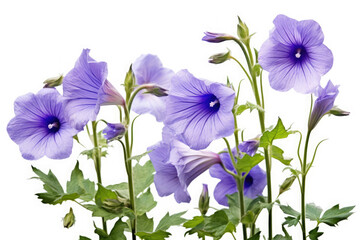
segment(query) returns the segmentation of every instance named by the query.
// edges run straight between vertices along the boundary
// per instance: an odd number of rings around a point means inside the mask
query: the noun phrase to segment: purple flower
[[[339,86],[334,86],[330,80],[329,80],[325,88],[322,88],[320,85],[315,93],[315,94],[318,98],[315,101],[314,105],[308,125],[308,129],[311,131],[317,124],[324,115],[331,110],[334,104],[334,102],[339,92],[338,89]]]
[[[63,92],[65,99],[65,106],[68,118],[72,126],[81,131],[88,121],[95,121],[101,105],[124,105],[125,103],[124,99],[107,79],[107,64],[104,62],[97,62],[89,56],[90,49],[84,49],[81,55],[77,61],[74,68],[63,78]]]
[[[204,41],[210,42],[213,43],[217,43],[222,42],[227,40],[231,40],[235,38],[234,37],[230,35],[221,33],[205,32],[205,36],[201,39]]]
[[[120,123],[107,123],[107,127],[102,131],[104,135],[104,138],[108,141],[114,140],[116,138],[121,138],[124,134],[126,130],[126,129],[124,125]]]
[[[35,160],[45,156],[54,159],[63,159],[68,157],[71,155],[73,143],[73,136],[78,132],[71,127],[70,123],[66,120],[63,105],[63,97],[53,88],[43,88],[36,95],[31,93],[18,97],[14,104],[15,117],[10,121],[7,127],[7,130],[10,137],[15,143],[19,145],[23,158],[30,160]]]
[[[254,156],[259,146],[260,142],[257,140],[247,140],[249,141],[245,141],[239,144],[239,146],[238,146],[240,151],[247,154],[251,156]]]
[[[214,197],[217,202],[222,205],[228,206],[228,201],[226,195],[230,195],[238,191],[236,182],[233,176],[229,174],[219,165],[213,165],[209,171],[211,176],[220,179],[220,182],[216,186],[214,190]],[[255,198],[261,194],[266,185],[266,173],[257,165],[251,169],[245,178],[244,185],[244,195],[249,198]],[[233,165],[229,153],[221,153],[220,156],[222,162],[226,168],[236,174],[236,171]],[[242,151],[245,153],[250,155],[253,151],[251,147],[250,152]],[[234,155],[237,150],[233,149],[232,151]],[[242,144],[246,146],[247,141]]]
[[[220,156],[216,153],[205,151],[198,151],[190,149],[188,146],[176,140],[174,140],[169,143],[163,141],[158,143],[155,145],[148,148],[150,158],[156,171],[154,178],[154,182],[159,195],[160,196],[167,196],[173,193],[175,198],[178,203],[183,202],[189,202],[191,199],[186,189],[193,180],[216,163],[220,163]]]
[[[269,79],[271,87],[279,91],[287,91],[292,88],[296,91],[302,93],[308,93],[313,92],[320,83],[320,78],[331,69],[333,62],[333,56],[331,51],[323,44],[324,36],[321,28],[318,23],[312,20],[297,21],[284,15],[278,15],[274,20],[275,27],[271,33],[269,39],[264,42],[259,52],[259,62],[263,69],[269,72]]]
[[[186,70],[180,70],[173,78],[166,105],[166,117],[164,124],[173,130],[180,140],[187,144],[192,149],[198,150],[206,148],[213,140],[230,135],[234,132],[234,119],[232,111],[235,94],[233,90],[219,83],[215,83],[204,80],[197,79]]]
[[[148,54],[149,55],[142,55],[133,63],[132,67],[136,80],[136,85],[149,85],[149,88],[156,86],[160,89],[170,89],[170,79],[174,76],[174,72],[171,70],[163,67],[161,61],[157,56]],[[159,97],[152,94],[144,93],[147,90],[143,90],[138,93],[134,99],[132,106],[133,111],[139,114],[149,113],[155,116],[157,121],[163,121],[165,117],[165,103],[166,97]]]

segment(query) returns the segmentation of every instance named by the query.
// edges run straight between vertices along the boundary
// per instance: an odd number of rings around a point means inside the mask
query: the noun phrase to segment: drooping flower
[[[334,102],[339,92],[338,88],[339,86],[338,85],[334,86],[332,82],[329,80],[325,88],[323,88],[319,86],[314,94],[318,97],[315,101],[314,105],[308,125],[308,129],[311,130],[313,129],[324,115],[331,110],[334,105]]]
[[[89,56],[90,49],[84,49],[81,55],[77,61],[74,68],[63,78],[63,94],[65,98],[65,106],[68,118],[72,126],[78,130],[82,130],[88,121],[95,121],[101,105],[124,105],[125,103],[124,99],[111,83],[107,79],[107,64],[104,62],[98,62]]]
[[[210,42],[213,43],[217,43],[225,41],[234,39],[234,37],[230,35],[222,33],[204,32],[205,36],[201,39],[204,41]]]
[[[259,62],[263,69],[269,72],[269,79],[271,87],[279,91],[287,91],[292,88],[296,91],[302,93],[308,93],[313,92],[320,83],[320,78],[331,69],[333,62],[333,56],[331,51],[323,44],[324,36],[321,27],[317,22],[310,20],[298,21],[283,15],[278,15],[274,20],[275,27],[271,33],[269,39],[264,42],[259,52]]]
[[[107,123],[107,124],[106,128],[102,131],[104,135],[104,138],[108,141],[114,140],[116,138],[121,138],[124,134],[126,130],[125,126],[123,124],[119,123]]]
[[[236,182],[233,176],[227,173],[221,166],[217,164],[211,167],[209,171],[211,176],[220,179],[220,182],[216,186],[214,190],[214,197],[217,202],[222,205],[228,206],[228,200],[226,195],[230,195],[238,191]],[[244,182],[244,195],[249,198],[255,198],[261,194],[266,185],[266,173],[257,165],[252,168],[246,176]],[[226,168],[236,174],[236,171],[232,164],[232,162],[229,153],[221,153],[220,156],[222,162]],[[253,151],[252,147],[249,152],[242,150],[242,152],[250,155]],[[235,148],[232,150],[233,154],[237,154]]]
[[[167,196],[173,193],[175,198],[178,203],[183,202],[189,202],[191,198],[187,190],[187,188],[193,180],[215,164],[220,163],[220,156],[215,153],[207,151],[199,151],[190,149],[189,147],[181,142],[174,139],[170,142],[162,141],[148,148],[150,158],[156,171],[154,178],[154,182],[159,195],[160,196]],[[166,131],[166,127],[164,131]]]
[[[68,157],[71,155],[73,143],[73,137],[77,132],[66,119],[63,104],[63,97],[53,88],[45,88],[40,90],[37,94],[29,93],[17,98],[14,104],[15,117],[8,123],[7,130],[10,137],[13,141],[19,145],[23,158],[30,160],[35,160],[40,158],[46,156],[52,159],[63,159]]]
[[[234,120],[232,112],[235,94],[233,90],[219,83],[202,80],[196,78],[186,70],[180,70],[173,78],[166,105],[166,117],[164,124],[173,130],[178,137],[180,139],[192,149],[198,150],[206,148],[213,140],[230,135],[234,132]]]
[[[136,85],[148,85],[148,89],[140,91],[136,96],[133,101],[132,108],[133,111],[139,114],[149,113],[155,116],[157,121],[163,121],[165,117],[165,103],[166,97],[161,96],[157,96],[153,94],[145,93],[157,86],[159,90],[170,89],[170,79],[174,76],[174,72],[171,70],[163,67],[161,61],[157,56],[148,54],[140,56],[133,64],[132,67],[136,80]]]

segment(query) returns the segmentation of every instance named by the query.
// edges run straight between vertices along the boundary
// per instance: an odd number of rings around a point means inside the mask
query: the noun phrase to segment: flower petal
[[[309,60],[314,69],[321,75],[323,75],[327,73],[332,67],[333,63],[333,55],[330,49],[324,45],[319,45],[321,46],[307,48],[307,51],[309,56]]]

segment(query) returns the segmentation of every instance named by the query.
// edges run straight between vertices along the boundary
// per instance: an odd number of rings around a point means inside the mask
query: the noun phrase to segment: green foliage
[[[146,214],[145,212],[143,215],[137,216],[137,231],[140,232],[153,232],[154,227],[154,223],[153,218],[151,218],[149,219]]]
[[[136,196],[137,196],[146,189],[153,183],[153,175],[155,171],[150,160],[149,159],[142,167],[138,162],[133,168],[134,190]]]
[[[131,160],[136,160],[138,163],[141,159],[142,158],[147,155],[149,155],[147,154],[151,152],[152,151],[147,151],[147,152],[137,155],[130,157],[132,158],[127,159],[128,161]]]
[[[336,205],[324,212],[324,213],[320,219],[320,223],[324,223],[330,226],[334,226],[338,224],[338,222],[343,221],[341,220],[345,220],[354,213],[350,211],[354,208],[354,206],[339,208],[339,206],[338,204]]]
[[[97,149],[98,148],[92,148],[94,149],[85,150],[80,153],[80,155],[84,155],[87,156],[87,159],[92,159],[96,158],[94,157],[96,153]],[[106,150],[102,150],[101,153],[101,157],[105,157],[107,156],[107,152]]]
[[[81,196],[77,193],[68,193],[70,194],[65,193],[61,185],[56,177],[52,172],[53,171],[49,170],[48,174],[43,173],[43,172],[36,168],[32,166],[32,168],[33,172],[39,177],[34,177],[44,182],[43,187],[46,192],[44,193],[37,193],[38,198],[42,200],[42,203],[55,205],[56,204],[60,204],[64,201],[69,200],[73,200]]]
[[[219,210],[212,215],[208,217],[199,216],[195,217],[191,220],[185,222],[183,226],[187,228],[192,228],[185,234],[192,234],[197,233],[199,238],[205,236],[210,236],[217,240],[221,238],[225,233],[229,232],[233,232],[236,230],[234,225],[229,219],[225,211],[223,210]]]
[[[255,235],[247,239],[250,240],[260,240],[260,233],[262,232],[257,232]]]
[[[80,235],[79,240],[92,240],[90,238],[83,236],[81,236]]]
[[[296,176],[293,176],[286,178],[282,184],[280,186],[279,191],[279,195],[280,195],[286,191],[288,191],[292,185],[296,178]]]
[[[310,220],[319,222],[321,213],[322,213],[322,209],[314,204],[315,203],[309,203],[311,204],[306,204],[306,218],[310,219]]]
[[[88,179],[84,179],[83,173],[79,168],[79,162],[77,162],[71,174],[70,182],[69,180],[67,183],[67,192],[70,193],[77,193],[81,196],[79,198],[83,200],[84,201],[92,201],[94,197],[95,193],[95,186],[94,182],[93,182]]]
[[[163,240],[171,235],[172,234],[167,232],[160,230],[157,231],[152,233],[141,232],[137,232],[136,235],[140,237],[141,239],[146,240]]]
[[[312,229],[309,233],[309,238],[312,240],[318,240],[318,239],[322,234],[323,236],[323,232],[320,232],[318,231],[319,229],[318,225],[316,228]]]
[[[237,192],[235,193],[230,195],[226,195],[228,199],[228,203],[229,207],[228,209],[224,209],[228,216],[230,221],[236,226],[239,224],[241,218],[240,214],[239,195]]]
[[[168,212],[160,221],[157,227],[156,226],[156,231],[161,230],[165,231],[171,227],[172,226],[180,225],[186,221],[187,220],[181,217],[181,216],[185,214],[185,211],[183,212],[178,213],[171,215],[170,216]]]
[[[108,189],[107,189],[100,184],[98,184],[98,189],[95,196],[95,203],[100,207],[102,207],[104,201],[108,199],[117,199],[117,194],[114,192]]]
[[[261,162],[264,158],[265,157],[259,154],[255,154],[254,156],[251,156],[247,154],[246,154],[241,158],[237,158],[236,170],[239,172],[248,172],[255,166]]]
[[[100,236],[99,237],[100,240],[126,240],[124,233],[125,228],[126,228],[129,226],[125,223],[121,221],[123,220],[119,219],[115,224],[113,228],[110,233],[111,234],[108,234],[102,229],[96,227],[96,224],[95,227],[95,233]]]
[[[148,188],[148,190],[135,199],[136,203],[136,214],[138,215],[142,215],[147,212],[148,212],[152,209],[157,205],[157,204],[156,200],[155,202],[153,196],[150,191],[150,188]]]
[[[110,185],[106,187],[107,189],[116,191],[117,194],[123,197],[128,198],[129,198],[129,194],[128,183],[126,182],[122,182],[122,183],[111,185]]]
[[[291,216],[289,216],[285,217],[285,222],[282,224],[286,225],[291,226],[296,226],[299,222],[301,215],[300,213],[289,206],[281,205],[280,204],[280,209],[286,214]]]
[[[284,151],[280,148],[274,145],[271,146],[271,151],[272,157],[278,160],[285,165],[290,165],[290,164],[293,159],[291,158],[287,158],[283,156]]]
[[[245,110],[249,109],[251,113],[255,109],[261,112],[264,112],[264,109],[260,106],[259,105],[248,102],[245,103],[247,104],[239,105],[238,105],[234,107],[234,111],[236,115],[241,115]]]
[[[295,133],[292,131],[288,131],[284,126],[281,119],[279,117],[278,120],[277,124],[271,131],[267,130],[264,132],[260,139],[260,147],[266,147],[272,144],[274,140],[279,139],[287,138],[289,134]]]

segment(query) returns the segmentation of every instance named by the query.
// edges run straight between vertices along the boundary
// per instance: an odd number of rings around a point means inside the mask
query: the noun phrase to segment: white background
[[[120,90],[122,81],[130,64],[141,54],[150,53],[158,55],[165,66],[176,71],[186,68],[196,76],[214,81],[225,82],[227,75],[235,83],[245,77],[233,61],[217,66],[207,63],[208,56],[231,49],[234,56],[240,56],[240,51],[234,43],[211,44],[201,41],[204,31],[222,32],[236,35],[237,16],[241,17],[255,34],[252,43],[258,49],[267,38],[275,15],[282,13],[296,19],[314,19],[321,25],[325,36],[325,43],[334,53],[334,66],[322,79],[323,87],[329,79],[340,86],[340,93],[336,101],[337,105],[351,112],[349,118],[325,117],[312,135],[310,153],[317,142],[325,138],[329,139],[319,149],[316,161],[308,176],[307,202],[314,202],[326,209],[338,203],[342,206],[356,205],[355,214],[335,228],[320,226],[325,233],[322,239],[357,239],[360,217],[358,211],[360,201],[359,190],[359,110],[359,35],[358,25],[360,21],[356,1],[239,1],[187,1],[35,1],[15,0],[0,2],[0,41],[1,113],[0,130],[2,155],[0,173],[1,239],[78,239],[79,234],[97,239],[93,232],[92,220],[89,212],[70,203],[53,206],[42,204],[34,194],[42,191],[42,184],[36,180],[30,180],[34,175],[31,170],[31,164],[46,172],[51,168],[64,186],[78,158],[86,177],[96,180],[92,162],[78,156],[82,148],[76,145],[69,159],[56,161],[45,158],[35,161],[23,160],[17,145],[10,140],[6,131],[6,125],[13,116],[13,103],[16,97],[31,92],[37,92],[47,78],[67,73],[73,66],[83,48],[91,48],[91,57],[108,63],[109,74],[108,79]],[[281,93],[270,89],[266,74],[264,78],[267,126],[275,124],[278,116],[282,118],[285,125],[305,132],[310,98],[292,91]],[[210,178],[207,172],[190,184],[189,191],[192,197],[191,204],[177,204],[172,196],[160,199],[153,190],[159,205],[151,213],[156,222],[168,211],[172,213],[189,210],[185,217],[197,215],[197,200],[203,183],[208,183],[211,193],[218,181]],[[160,140],[162,124],[156,122],[154,117],[145,115],[137,121],[134,154],[140,154],[149,146]],[[114,144],[110,151],[110,157],[103,161],[103,181],[105,185],[117,183],[126,179],[119,145]],[[239,127],[245,130],[245,138],[253,138],[259,131],[257,113],[245,114],[239,120]],[[283,166],[274,160],[273,167],[273,193],[277,194],[279,184],[289,175],[282,172]],[[288,155],[295,158],[293,162],[297,167],[296,150],[297,136],[292,136],[287,140],[278,142]],[[294,185],[291,192],[285,193],[281,198],[282,203],[291,205],[300,210],[298,186]],[[77,221],[71,229],[63,229],[61,220],[71,205],[74,209]],[[114,107],[103,107],[99,116],[115,122],[118,114]],[[274,211],[274,233],[280,233],[283,216],[277,206]],[[240,99],[243,103],[248,100],[254,102],[248,83],[244,81]],[[173,227],[171,239],[183,239],[184,229]],[[225,147],[222,141],[217,141],[208,148],[217,152]],[[260,216],[259,226],[266,232],[266,213]],[[300,227],[290,229],[296,239],[300,239]],[[212,197],[211,205],[219,208]],[[223,239],[232,239],[231,235],[225,235]],[[187,239],[198,239],[193,235]],[[238,228],[238,240],[241,232]]]

